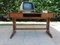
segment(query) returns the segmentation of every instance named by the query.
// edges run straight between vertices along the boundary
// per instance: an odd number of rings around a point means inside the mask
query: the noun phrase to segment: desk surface
[[[17,19],[42,19],[53,18],[53,13],[13,13],[9,13],[9,17]],[[26,16],[26,14],[30,15],[28,16]],[[33,14],[34,16],[32,16]],[[24,17],[24,15],[25,15],[25,16]],[[36,15],[37,16],[35,16],[35,15]]]

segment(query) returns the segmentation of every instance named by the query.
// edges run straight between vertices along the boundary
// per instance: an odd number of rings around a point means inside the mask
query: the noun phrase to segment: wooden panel
[[[18,18],[23,17],[23,14],[21,13],[9,13],[9,16],[13,18]]]
[[[53,18],[53,13],[42,13],[42,18]]]
[[[9,16],[13,18],[20,19],[42,19],[53,18],[53,13],[43,13],[39,14],[42,16],[40,16],[36,17],[38,16],[33,17],[29,16],[28,18],[27,16],[25,17],[24,18],[23,13],[9,13]],[[36,14],[38,13],[34,13],[32,14]]]

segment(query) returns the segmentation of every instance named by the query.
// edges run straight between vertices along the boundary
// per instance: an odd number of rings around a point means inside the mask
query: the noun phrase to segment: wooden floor
[[[36,31],[32,30],[34,31],[30,30],[32,31],[28,30],[24,30],[20,31],[22,30],[17,30],[17,32],[12,39],[9,38],[12,32],[12,25],[0,25],[0,45],[60,45],[60,35],[59,37],[60,33],[60,32],[55,29],[54,26],[50,26],[50,30],[53,36],[53,38],[50,38],[46,33],[44,30],[36,30],[38,31],[34,30]],[[17,27],[20,27],[18,24]],[[22,25],[22,27],[23,27],[23,26]],[[39,27],[39,26],[38,25],[38,27]]]

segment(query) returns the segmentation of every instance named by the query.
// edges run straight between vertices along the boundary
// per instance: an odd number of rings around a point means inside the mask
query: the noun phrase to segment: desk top
[[[16,19],[42,19],[53,18],[53,13],[15,13],[11,12],[13,13],[9,13],[9,17]]]

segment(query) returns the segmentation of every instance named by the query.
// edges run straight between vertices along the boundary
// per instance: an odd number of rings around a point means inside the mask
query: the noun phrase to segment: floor
[[[17,30],[16,33],[12,39],[10,39],[10,36],[12,32],[12,25],[0,25],[0,45],[60,45],[60,29],[59,31],[60,27],[59,29],[60,26],[58,24],[57,27],[55,24],[51,25],[50,26],[50,31],[53,36],[53,38],[51,38],[46,34],[45,30],[27,30],[29,31],[25,30],[21,31],[23,30]],[[21,25],[17,25],[17,27],[23,27],[21,28],[25,27],[29,27],[29,25],[23,25],[25,26]],[[35,28],[40,26],[38,25],[31,26],[30,24],[30,27],[35,27]],[[42,26],[39,27],[46,27],[42,25]]]

